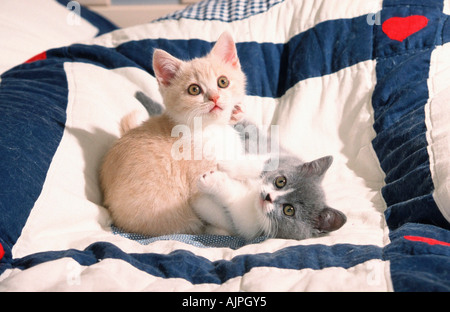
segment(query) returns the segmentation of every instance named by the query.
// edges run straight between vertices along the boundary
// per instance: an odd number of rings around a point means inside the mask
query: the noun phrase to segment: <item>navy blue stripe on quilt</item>
[[[42,189],[50,164],[62,137],[66,119],[66,110],[68,89],[66,76],[61,62],[45,61],[47,66],[41,66],[42,62],[25,64],[5,73],[1,76],[0,91],[0,213],[0,235],[4,248],[10,248],[15,244]]]
[[[395,291],[441,291],[446,292],[450,291],[450,272],[449,268],[450,246],[450,232],[439,227],[430,225],[408,223],[393,231],[390,234],[391,243],[384,248],[383,253],[383,258],[390,261],[390,272],[393,285]],[[429,239],[433,243],[426,243]]]
[[[70,62],[78,62],[87,63],[107,69],[112,69],[124,67],[137,67],[142,69],[139,63],[112,49],[96,45],[91,45],[75,44],[67,47],[52,49],[47,51],[47,58],[59,63]],[[147,62],[151,61],[147,58]]]
[[[251,95],[276,98],[281,96],[290,88],[300,81],[329,74],[360,62],[372,59],[373,53],[371,44],[362,45],[361,41],[372,42],[372,26],[367,24],[367,15],[352,19],[342,19],[323,22],[308,30],[293,37],[285,44],[247,42],[237,43],[237,48],[242,67],[248,78],[247,93]],[[152,55],[155,48],[163,49],[178,58],[185,60],[203,56],[209,53],[214,43],[196,39],[184,40],[152,39],[126,42],[113,49],[97,46],[77,45],[48,51],[49,57],[60,57],[61,60],[87,62],[110,69],[119,67],[132,66],[143,69],[154,75],[152,64]]]
[[[443,31],[442,40],[442,44],[450,42],[450,16],[446,15],[445,14],[445,18],[443,21]]]
[[[427,81],[429,73],[431,55],[436,45],[445,42],[444,25],[449,18],[442,13],[443,1],[418,2],[413,0],[406,1],[385,1],[381,13],[382,22],[392,17],[403,17],[413,15],[421,15],[427,17],[428,23],[424,29],[408,37],[402,42],[392,40],[382,32],[381,27],[375,27],[375,49],[377,57],[376,73],[377,77],[377,82],[372,98],[372,103],[374,110],[374,128],[377,134],[372,143],[386,177],[382,193],[387,205],[385,214],[388,226],[392,231],[405,223],[414,222],[437,225],[449,229],[450,225],[441,214],[433,198],[434,185],[431,176],[426,136],[425,113],[424,107],[429,97]]]
[[[361,245],[339,244],[331,246],[317,245],[288,247],[271,253],[251,254],[240,255],[228,260],[211,261],[186,250],[175,250],[168,254],[150,253],[146,254],[126,253],[111,243],[103,242],[98,242],[92,244],[83,251],[73,249],[61,251],[53,251],[37,253],[18,259],[14,259],[11,267],[24,270],[49,261],[70,257],[83,266],[90,266],[104,259],[118,259],[126,262],[140,270],[157,277],[166,278],[182,278],[194,284],[210,283],[215,284],[221,284],[232,278],[242,276],[254,268],[263,267],[298,270],[307,268],[315,270],[331,267],[341,267],[346,269],[373,259],[382,259],[382,248],[371,245]]]
[[[236,43],[238,53],[243,70],[247,76],[247,94],[256,96],[277,98],[282,96],[290,88],[300,81],[329,74],[360,62],[372,59],[373,55],[372,46],[372,27],[367,22],[367,15],[351,19],[341,19],[322,22],[314,27],[291,38],[286,44],[247,42]],[[184,40],[148,39],[150,40],[132,41],[124,43],[116,48],[119,53],[127,57],[152,74],[154,74],[151,64],[151,58],[154,48],[160,48],[181,59],[186,60],[205,55],[210,51],[214,43],[196,39]],[[365,41],[369,44],[360,44]]]

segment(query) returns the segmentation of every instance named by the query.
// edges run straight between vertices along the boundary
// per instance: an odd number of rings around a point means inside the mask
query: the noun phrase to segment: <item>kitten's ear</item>
[[[182,61],[174,57],[168,53],[164,51],[159,49],[155,49],[153,56],[153,67],[158,83],[162,84],[166,86],[170,85],[172,80],[180,68]]]
[[[335,209],[329,207],[325,207],[320,213],[316,221],[317,226],[315,227],[319,230],[323,232],[329,232],[337,230],[345,224],[347,219],[345,215],[341,212]]]
[[[322,177],[331,165],[333,161],[333,157],[331,156],[326,156],[304,164],[303,163],[300,167],[300,172],[303,176],[310,177],[315,176]]]
[[[233,67],[240,68],[240,65],[235,44],[232,37],[228,32],[224,32],[219,38],[210,53],[222,59],[226,63],[230,63]]]

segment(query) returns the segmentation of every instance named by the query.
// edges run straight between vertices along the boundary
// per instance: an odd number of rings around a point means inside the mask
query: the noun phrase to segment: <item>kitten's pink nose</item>
[[[219,95],[217,94],[210,94],[208,97],[209,100],[214,102],[214,104],[217,104],[218,98],[219,100]]]

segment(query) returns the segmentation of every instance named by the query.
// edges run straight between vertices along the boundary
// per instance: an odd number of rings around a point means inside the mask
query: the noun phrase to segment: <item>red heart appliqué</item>
[[[424,16],[420,15],[412,15],[414,16],[402,17],[392,17],[385,21],[382,25],[382,30],[390,39],[399,41],[401,42],[411,35],[419,31],[427,26],[428,22],[428,18]]]
[[[0,261],[2,259],[5,253],[2,245],[0,243]]]
[[[30,63],[41,60],[45,60],[47,58],[46,51],[43,52],[38,54],[27,60],[25,63]]]

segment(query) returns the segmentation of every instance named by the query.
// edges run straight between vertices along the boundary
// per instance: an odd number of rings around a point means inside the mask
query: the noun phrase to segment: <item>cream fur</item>
[[[171,153],[173,144],[180,138],[171,136],[172,129],[177,125],[186,125],[193,131],[194,118],[201,117],[203,126],[201,136],[210,138],[202,143],[220,144],[223,138],[215,133],[207,133],[212,125],[222,125],[228,128],[225,135],[232,136],[234,131],[229,125],[233,109],[236,105],[240,105],[245,94],[245,76],[241,70],[234,43],[229,34],[223,33],[209,55],[186,62],[177,59],[164,51],[155,50],[153,62],[156,76],[159,83],[166,110],[161,116],[153,117],[132,130],[134,122],[130,116],[126,116],[120,125],[124,134],[106,155],[100,173],[100,179],[104,197],[104,203],[111,213],[114,224],[126,231],[156,236],[173,233],[202,233],[203,223],[191,208],[190,201],[197,196],[197,181],[200,174],[218,168],[215,160],[194,160],[193,154],[190,160],[174,160]],[[202,93],[194,97],[186,91],[192,83],[201,86]],[[219,88],[217,81],[220,76],[225,76],[231,82],[227,88]],[[217,104],[221,109],[212,110]],[[192,133],[192,137],[199,134]],[[236,140],[240,138],[235,134]]]

